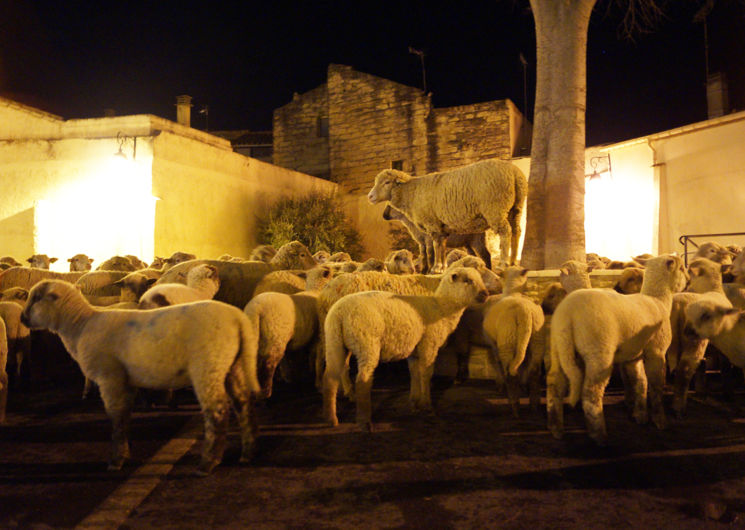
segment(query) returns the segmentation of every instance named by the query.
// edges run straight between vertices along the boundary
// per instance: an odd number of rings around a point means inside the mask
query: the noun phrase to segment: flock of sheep
[[[274,378],[283,376],[284,362],[291,353],[307,353],[308,371],[322,395],[322,414],[331,425],[338,425],[336,406],[339,388],[356,403],[356,418],[361,427],[372,430],[371,391],[375,369],[381,362],[408,361],[411,405],[418,409],[431,409],[430,385],[436,358],[443,348],[455,349],[459,364],[458,378],[466,378],[470,347],[485,346],[499,386],[505,389],[514,414],[518,415],[521,387],[527,387],[532,408],[538,408],[544,387],[549,428],[556,437],[562,436],[564,404],[581,401],[590,437],[602,445],[607,438],[601,401],[613,369],[620,368],[627,405],[637,423],[650,420],[661,429],[666,423],[662,394],[668,372],[674,382],[673,412],[683,414],[689,385],[710,343],[738,367],[745,367],[745,252],[704,243],[688,267],[675,255],[637,257],[622,265],[589,253],[585,262],[569,261],[560,268],[559,282],[548,286],[539,301],[526,297],[527,271],[515,265],[520,222],[527,189],[524,175],[511,163],[493,160],[418,178],[391,169],[379,173],[368,196],[372,203],[388,201],[385,218],[401,220],[421,247],[418,261],[408,250],[393,251],[384,260],[352,261],[346,253],[311,252],[298,240],[276,249],[262,244],[246,260],[226,255],[211,261],[182,252],[147,265],[134,256],[114,256],[92,271],[92,260],[81,254],[69,258],[70,273],[50,272],[48,256],[32,255],[26,268],[12,258],[0,258],[0,421],[4,419],[9,383],[5,365],[18,386],[31,354],[30,329],[55,332],[86,377],[86,390],[95,382],[113,427],[110,469],[120,469],[129,454],[128,427],[137,388],[172,390],[192,386],[204,416],[205,436],[198,474],[208,474],[222,461],[231,407],[236,412],[241,434],[241,462],[251,460],[258,431],[254,401],[271,398]],[[626,267],[615,289],[592,289],[589,272],[605,267]],[[500,267],[492,267],[482,232],[489,227],[500,235]],[[468,248],[445,254],[448,244]],[[357,372],[353,383],[350,374],[351,357]]]

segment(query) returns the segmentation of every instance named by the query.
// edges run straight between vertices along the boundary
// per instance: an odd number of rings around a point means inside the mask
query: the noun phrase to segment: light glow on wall
[[[153,260],[156,198],[152,196],[151,160],[134,160],[112,155],[102,159],[96,167],[74,180],[68,182],[35,204],[35,224],[34,245],[36,252],[59,258],[51,268],[60,271],[69,270],[68,258],[78,253],[83,253],[94,259],[93,267],[112,256],[133,254],[148,262]]]
[[[654,234],[657,226],[658,192],[656,188],[651,161],[647,160],[646,146],[625,150],[613,151],[611,155],[613,159],[612,172],[606,171],[585,181],[585,226],[586,250],[613,259],[627,261],[630,257],[645,253],[656,253]]]

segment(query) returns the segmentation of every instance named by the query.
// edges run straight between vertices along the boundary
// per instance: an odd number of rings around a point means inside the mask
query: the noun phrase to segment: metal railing
[[[689,251],[688,248],[689,243],[698,250],[699,246],[692,238],[707,238],[706,241],[708,241],[715,237],[745,236],[745,232],[735,232],[733,233],[720,233],[698,234],[687,234],[679,237],[679,242],[684,246],[684,257],[686,268],[688,265],[688,255],[696,252],[693,250]]]

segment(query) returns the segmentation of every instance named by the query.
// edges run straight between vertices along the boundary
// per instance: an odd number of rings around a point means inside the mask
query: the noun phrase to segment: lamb
[[[12,267],[18,267],[23,266],[23,264],[19,262],[14,258],[10,256],[2,256],[4,257],[0,257],[0,264],[7,264],[11,266]]]
[[[133,303],[137,304],[142,296],[157,280],[160,276],[161,272],[155,269],[145,268],[128,274],[114,283],[120,290],[120,296],[118,301],[121,303]]]
[[[324,418],[334,426],[338,425],[336,410],[336,394],[349,355],[354,355],[357,361],[358,369],[355,387],[356,391],[357,422],[371,430],[371,391],[373,372],[379,363],[407,359],[411,377],[410,399],[416,408],[431,408],[430,382],[438,350],[456,326],[466,306],[474,301],[483,302],[488,294],[477,271],[459,266],[444,274],[434,294],[422,296],[409,296],[377,291],[365,292],[348,295],[333,305],[326,318],[325,330],[326,369],[323,380]]]
[[[0,301],[5,302],[14,302],[22,306],[24,305],[28,297],[28,290],[20,287],[12,287],[2,291],[0,294]]]
[[[532,336],[541,329],[544,323],[544,315],[542,309],[530,299],[518,293],[504,295],[485,309],[483,320],[483,332],[491,346],[488,357],[497,375],[497,382],[500,387],[503,380],[506,384],[507,394],[514,416],[518,418],[520,383],[528,384],[531,407],[536,410],[540,403],[540,393],[541,389],[540,378],[543,355],[532,351],[527,356],[530,341]],[[515,269],[524,274],[527,270],[516,267],[509,267],[506,272]]]
[[[7,354],[13,363],[11,367],[15,380],[16,387],[20,384],[22,375],[28,378],[28,368],[27,364],[30,359],[31,353],[31,339],[30,330],[21,321],[21,314],[25,301],[21,301],[16,298],[17,301],[0,301],[0,319],[4,324],[4,338],[0,340],[0,348],[4,340]]]
[[[672,408],[677,417],[681,417],[685,411],[688,389],[699,364],[704,358],[709,341],[698,336],[690,331],[690,326],[685,315],[686,307],[697,300],[707,299],[726,306],[732,307],[723,290],[720,271],[721,265],[706,258],[699,258],[692,261],[689,267],[691,281],[685,292],[674,294],[670,316],[672,336],[666,355],[668,368],[674,377],[674,386]]]
[[[419,256],[416,261],[417,269],[423,273],[427,273],[435,264],[434,245],[433,239],[414,224],[405,214],[388,204],[383,213],[383,218],[387,220],[397,220],[402,223],[419,247]],[[464,247],[468,249],[468,253],[479,257],[485,261],[487,267],[491,269],[491,255],[486,245],[486,237],[484,232],[470,234],[450,234],[446,240],[446,246],[451,248]]]
[[[621,276],[613,287],[614,290],[622,294],[634,294],[640,292],[644,274],[644,270],[642,268],[634,267],[628,267],[623,269]]]
[[[28,290],[39,281],[46,279],[59,279],[71,282],[75,282],[86,273],[82,272],[56,272],[45,269],[25,267],[10,267],[12,268],[0,272],[0,292],[13,287],[20,287]]]
[[[260,245],[253,249],[248,259],[250,261],[260,261],[264,262],[269,263],[272,259],[277,253],[277,249],[276,249],[271,245]]]
[[[386,270],[386,264],[382,260],[375,258],[370,258],[358,266],[355,272],[374,271],[382,272]]]
[[[732,253],[725,247],[715,242],[712,241],[701,244],[693,256],[692,260],[699,258],[706,258],[712,261],[722,264],[728,264],[732,263]]]
[[[77,254],[72,257],[68,259],[70,272],[74,272],[81,271],[83,272],[90,271],[92,267],[93,258],[89,258],[86,254]]]
[[[452,263],[461,259],[469,255],[467,252],[459,248],[457,248],[449,251],[446,256],[445,261],[445,267],[447,268],[452,265]]]
[[[591,288],[591,283],[589,275],[593,268],[584,263],[574,260],[568,260],[562,264],[559,270],[559,281],[568,294],[578,289]]]
[[[165,258],[157,256],[156,255],[151,263],[150,262],[149,268],[155,269],[162,270],[164,265],[165,265]]]
[[[412,253],[406,249],[400,249],[389,253],[384,260],[385,267],[388,273],[393,274],[411,274],[416,273]]]
[[[144,269],[148,267],[148,265],[135,255],[126,255],[123,257],[126,257],[135,268],[135,270],[139,270]]]
[[[99,297],[116,297],[120,296],[120,287],[115,283],[129,274],[129,271],[115,270],[94,270],[81,274],[74,282],[80,289],[83,294]]]
[[[682,259],[674,255],[663,255],[648,260],[641,293],[624,296],[610,289],[581,289],[568,294],[554,312],[551,325],[551,365],[547,378],[547,398],[548,426],[554,437],[559,438],[563,435],[563,396],[568,376],[570,389],[568,401],[574,407],[581,395],[589,436],[600,445],[605,445],[607,437],[602,407],[602,399],[614,363],[621,363],[630,384],[626,388],[627,405],[634,397],[633,416],[638,423],[647,422],[647,400],[646,383],[648,379],[652,420],[660,430],[667,425],[662,400],[665,372],[665,352],[671,341],[670,316],[673,294],[684,287],[687,277]],[[583,360],[584,370],[578,366],[575,355]]]
[[[347,262],[352,261],[351,256],[346,252],[340,251],[330,255],[327,261],[332,262]]]
[[[253,411],[253,399],[251,393],[259,390],[256,374],[256,350],[258,340],[246,315],[238,309],[222,303],[210,300],[146,311],[116,310],[100,310],[89,305],[78,290],[68,283],[56,280],[44,280],[32,289],[23,312],[23,323],[33,329],[47,329],[57,334],[86,377],[94,381],[99,387],[106,411],[113,424],[112,448],[109,470],[119,470],[129,454],[128,428],[136,387],[158,389],[176,388],[189,385],[193,387],[201,406],[205,424],[205,436],[198,474],[208,474],[220,463],[224,451],[229,410],[228,395],[238,415],[242,442],[241,463],[250,459],[258,429]]]
[[[692,303],[685,310],[686,318],[697,335],[704,339],[709,339],[712,344],[723,353],[732,364],[741,368],[745,368],[745,311],[741,309],[730,307],[709,299],[703,299]]]
[[[196,255],[189,253],[179,251],[174,253],[170,257],[165,259],[161,269],[164,272],[177,264],[196,259]]]
[[[26,260],[29,264],[30,267],[42,269],[49,270],[51,264],[57,261],[57,257],[50,257],[45,254],[35,254],[30,257]]]
[[[211,265],[203,264],[190,269],[187,275],[187,285],[177,284],[162,284],[151,287],[143,294],[139,300],[140,309],[151,309],[201,300],[212,299],[219,289],[220,281],[217,268]]]
[[[324,250],[320,250],[313,254],[313,257],[317,263],[322,264],[326,263],[330,257],[330,253],[328,251]]]
[[[315,267],[316,263],[307,248],[299,242],[295,241],[282,246],[270,263],[252,261],[239,263],[235,262],[225,262],[217,260],[192,260],[176,265],[165,272],[155,284],[172,283],[185,283],[186,275],[191,268],[201,264],[207,264],[215,266],[219,272],[220,280],[220,288],[215,296],[216,300],[222,301],[243,309],[252,296],[257,284],[264,276],[270,272],[283,269],[309,269]]]
[[[128,258],[124,256],[114,255],[103,262],[95,269],[98,271],[115,271],[132,272],[136,270],[136,268]]]
[[[376,176],[374,185],[368,194],[368,200],[373,204],[389,200],[391,205],[403,213],[434,240],[435,264],[431,271],[440,272],[444,269],[445,243],[447,236],[452,233],[476,233],[491,228],[500,236],[500,259],[507,264],[515,264],[520,233],[520,221],[527,191],[527,179],[518,167],[507,161],[493,159],[475,163],[464,167],[418,177],[413,177],[403,172],[392,169],[384,170]]]
[[[289,294],[277,292],[264,292],[255,296],[249,301],[244,310],[253,322],[257,322],[258,328],[259,343],[257,356],[259,380],[262,389],[260,397],[268,398],[272,395],[274,372],[287,351],[293,352],[308,348],[313,349],[318,338],[319,321],[317,307],[318,290],[333,277],[333,270],[325,265],[309,270],[309,290]]]

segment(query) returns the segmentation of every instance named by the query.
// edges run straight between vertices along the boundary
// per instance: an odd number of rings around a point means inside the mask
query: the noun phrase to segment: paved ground
[[[634,424],[627,416],[617,391],[608,394],[605,407],[611,446],[599,450],[587,440],[579,412],[568,413],[566,438],[557,442],[546,431],[543,411],[512,418],[506,403],[487,380],[455,386],[444,380],[435,381],[436,416],[414,415],[408,411],[406,378],[394,370],[377,378],[373,397],[375,433],[358,433],[352,424],[354,405],[340,404],[341,427],[332,430],[319,422],[320,396],[312,390],[278,386],[275,396],[259,410],[262,427],[258,456],[250,466],[238,465],[238,435],[233,427],[224,464],[206,479],[192,476],[198,457],[201,427],[196,406],[189,402],[175,412],[164,408],[135,414],[132,443],[133,461],[120,473],[105,472],[110,429],[99,401],[79,402],[77,385],[13,396],[7,425],[0,427],[0,528],[122,527],[127,528],[425,528],[600,528],[615,527],[696,528],[745,527],[745,419],[715,398],[691,400],[687,419],[672,422],[667,431]]]

